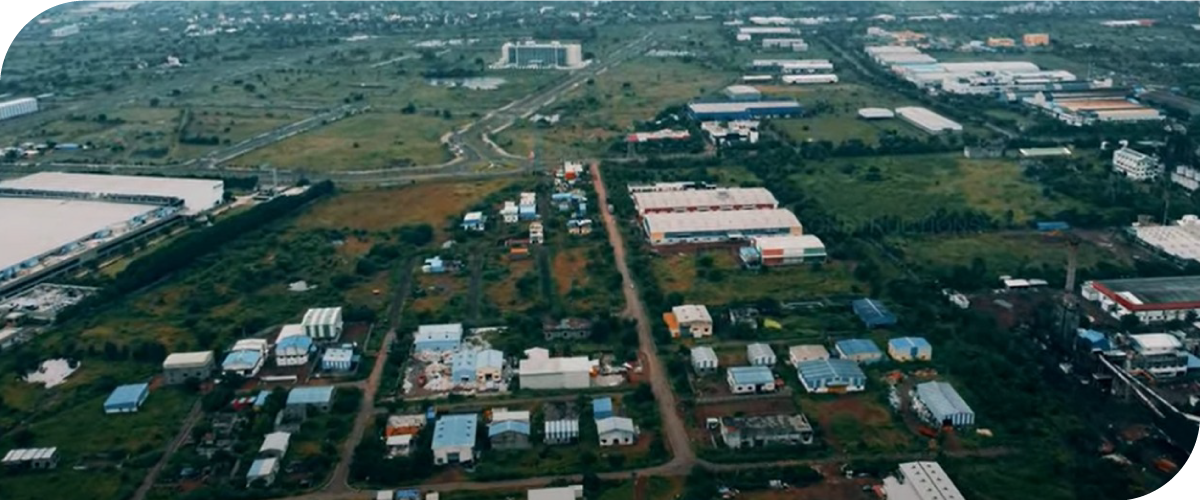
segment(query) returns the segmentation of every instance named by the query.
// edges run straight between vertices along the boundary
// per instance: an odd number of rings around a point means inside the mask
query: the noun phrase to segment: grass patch
[[[858,286],[852,274],[852,263],[830,262],[816,266],[810,265],[789,266],[760,271],[750,271],[741,269],[731,251],[719,250],[692,254],[670,254],[652,260],[653,271],[664,293],[681,293],[685,301],[712,305],[748,301],[769,297],[781,300],[812,298],[855,293]],[[712,265],[704,266],[711,259]]]
[[[462,215],[486,196],[509,185],[510,181],[502,180],[450,183],[423,183],[401,188],[341,193],[315,207],[296,223],[302,229],[347,229],[373,231],[382,231],[408,224],[429,223],[439,232],[461,220]]]

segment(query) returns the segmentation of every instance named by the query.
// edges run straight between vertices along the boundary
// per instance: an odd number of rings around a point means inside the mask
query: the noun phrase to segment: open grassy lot
[[[665,294],[675,292],[682,294],[685,301],[714,305],[734,302],[751,301],[762,298],[772,298],[781,300],[813,298],[854,293],[859,288],[852,274],[852,263],[833,262],[815,266],[802,265],[777,268],[764,271],[748,271],[740,268],[731,250],[715,250],[696,254],[669,254],[653,260],[653,271]]]
[[[1067,259],[1066,244],[1061,240],[1034,233],[986,233],[956,236],[897,238],[889,240],[889,244],[903,251],[906,261],[917,266],[932,269],[971,265],[975,258],[981,259],[989,271],[996,276],[1004,275],[1025,276],[1024,271],[1040,274],[1039,270],[1044,267],[1056,269],[1065,267]],[[1101,262],[1116,264],[1129,264],[1128,256],[1103,248],[1085,240],[1080,244],[1077,256],[1079,268],[1090,268]]]
[[[0,144],[7,146],[28,141],[38,143],[75,143],[89,148],[72,151],[56,151],[48,153],[44,158],[60,161],[134,162],[163,163],[173,160],[173,149],[176,145],[176,136],[183,114],[181,110],[162,107],[129,107],[110,110],[94,115],[73,115],[69,118],[55,121],[39,128],[10,129],[10,134],[0,138]]]
[[[1023,178],[1020,167],[1015,161],[1006,159],[976,160],[963,158],[953,154],[857,158],[842,158],[806,164],[806,173],[793,176],[800,186],[812,195],[830,212],[855,227],[886,217],[893,217],[906,222],[919,221],[939,211],[952,212],[970,209],[982,212],[1003,224],[1009,223],[1022,224],[1035,219],[1051,218],[1058,212],[1076,206],[1075,202],[1064,198],[1049,198],[1038,186]]]
[[[924,132],[898,119],[868,121],[857,118],[858,109],[868,107],[892,108],[919,104],[898,94],[864,84],[850,83],[840,83],[829,85],[775,85],[757,87],[766,95],[794,98],[809,110],[809,117],[772,120],[772,124],[796,141],[822,140],[838,143],[852,139],[857,139],[868,145],[878,144],[881,136],[925,137]]]
[[[824,438],[834,449],[848,453],[882,453],[907,451],[913,448],[916,440],[894,420],[890,410],[882,403],[877,400],[877,395],[872,392],[831,396],[800,394],[797,398],[803,412],[820,426]]]
[[[463,122],[421,113],[407,114],[395,112],[367,112],[309,132],[295,136],[240,158],[239,163],[252,165],[266,163],[276,167],[318,171],[335,171],[364,170],[438,164],[450,160],[450,155],[439,141],[443,135]]]
[[[214,107],[199,107],[186,109],[186,116],[183,120],[184,124],[179,132],[177,144],[172,155],[179,158],[191,158],[199,156],[220,145],[225,145],[239,142],[307,117],[308,113],[300,111],[246,108]]]
[[[443,234],[446,227],[456,225],[464,213],[485,197],[508,186],[512,182],[505,180],[425,183],[393,189],[384,189],[341,193],[315,206],[296,222],[297,227],[304,229],[359,229],[369,231],[383,231],[407,224],[426,223],[431,224],[439,234]]]

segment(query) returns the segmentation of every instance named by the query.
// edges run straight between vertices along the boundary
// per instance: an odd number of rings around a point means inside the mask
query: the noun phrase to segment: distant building
[[[717,371],[719,367],[719,360],[714,350],[708,346],[699,346],[691,349],[691,361],[694,371],[699,375],[713,373]]]
[[[288,393],[285,405],[284,413],[290,417],[304,419],[310,411],[327,412],[332,408],[335,391],[335,386],[303,386],[292,388]]]
[[[337,347],[331,347],[326,349],[321,358],[321,370],[328,372],[348,372],[352,370],[357,357],[352,346],[348,344]]]
[[[1171,174],[1170,179],[1172,183],[1182,187],[1188,191],[1193,192],[1200,188],[1200,170],[1195,169],[1187,166],[1179,165],[1175,169]]]
[[[813,235],[790,235],[786,236],[767,236],[752,238],[750,246],[741,248],[739,252],[739,256],[745,265],[752,267],[760,265],[769,267],[818,262],[823,262],[827,260],[827,255],[825,246],[821,239]]]
[[[578,416],[571,405],[562,403],[548,403],[543,406],[544,427],[543,438],[544,443],[548,445],[560,445],[573,443],[579,440],[579,421]]]
[[[896,500],[961,500],[965,498],[948,477],[940,465],[935,462],[911,462],[899,464],[898,477],[889,476],[884,479],[883,486],[886,498]]]
[[[286,432],[273,432],[265,435],[263,442],[259,450],[259,456],[268,457],[273,457],[282,458],[288,450],[291,434]]]
[[[747,120],[780,117],[787,117],[799,115],[804,110],[796,100],[763,100],[761,101],[705,102],[695,102],[687,105],[688,112],[692,119],[699,121],[714,121]]]
[[[636,210],[642,216],[653,213],[720,212],[725,211],[778,209],[778,201],[768,189],[760,187],[723,187],[710,189],[690,189],[634,192],[631,196]]]
[[[508,224],[517,223],[519,219],[519,212],[516,203],[510,200],[511,201],[505,201],[503,207],[500,212],[503,221]]]
[[[529,240],[530,244],[544,244],[544,228],[542,223],[538,221],[532,221],[529,226]]]
[[[888,340],[888,354],[894,360],[899,362],[914,361],[929,361],[932,357],[932,348],[930,343],[926,339],[919,337],[901,337]]]
[[[803,52],[808,50],[809,48],[808,44],[801,38],[764,38],[762,41],[762,47],[765,49],[777,48],[790,50],[796,52]]]
[[[869,120],[890,119],[895,117],[895,114],[892,110],[884,108],[862,108],[857,111],[858,118]]]
[[[485,217],[482,212],[476,211],[465,214],[461,226],[462,229],[468,231],[476,231],[480,232],[485,230]]]
[[[503,379],[503,371],[505,363],[503,352],[493,349],[484,349],[475,353],[475,381],[478,386],[486,388],[490,384],[500,383]]]
[[[306,335],[302,324],[290,324],[282,327],[276,339],[275,346],[275,362],[277,366],[303,366],[308,364],[310,356],[315,348],[312,338]]]
[[[1115,319],[1131,314],[1135,315],[1140,322],[1150,324],[1178,320],[1187,320],[1189,313],[1200,314],[1200,276],[1179,276],[1175,277],[1140,278],[1089,281],[1082,284],[1081,295],[1087,300],[1098,302],[1101,309]]]
[[[874,342],[868,339],[847,339],[836,342],[835,347],[841,359],[848,359],[860,363],[867,364],[874,363],[882,360],[883,355]]]
[[[938,381],[933,381],[918,384],[912,392],[912,404],[915,411],[922,419],[934,426],[950,425],[954,427],[968,427],[975,424],[975,416],[973,411],[950,384]]]
[[[775,365],[777,361],[777,357],[769,344],[763,343],[752,343],[747,345],[746,351],[748,363],[752,366],[763,366],[770,367]]]
[[[1157,158],[1126,147],[1114,151],[1112,162],[1113,170],[1132,180],[1141,181],[1152,179],[1158,176],[1161,170],[1160,164]]]
[[[789,363],[796,367],[801,362],[814,360],[829,359],[830,355],[828,351],[824,346],[814,344],[812,345],[797,345],[789,347]]]
[[[527,420],[502,420],[504,421],[493,422],[489,425],[488,432],[488,438],[492,448],[498,450],[525,449],[531,447],[530,438],[530,422]]]
[[[414,337],[414,352],[446,352],[458,350],[462,343],[463,335],[463,327],[461,323],[448,324],[420,325]]]
[[[495,66],[501,68],[540,69],[576,69],[585,66],[581,45],[576,43],[544,42],[526,41],[514,43],[510,42],[502,45],[501,50],[501,58]]]
[[[740,366],[727,368],[727,380],[732,394],[747,394],[773,392],[776,390],[775,377],[769,368],[764,366]]]
[[[614,405],[611,397],[600,397],[592,399],[593,418],[598,420],[614,416]]]
[[[673,338],[700,338],[713,336],[713,319],[704,305],[682,305],[673,307],[671,313],[665,313],[663,317]]]
[[[106,414],[123,413],[136,413],[140,407],[148,396],[149,392],[149,384],[144,383],[119,386],[113,391],[104,403],[104,410]]]
[[[519,384],[522,389],[538,389],[545,390],[568,389],[582,389],[590,387],[593,362],[585,356],[571,357],[550,357],[548,350],[535,348],[526,351],[527,358],[519,362],[518,374]]]
[[[1013,38],[997,37],[987,38],[986,44],[988,47],[999,48],[1012,48],[1016,46],[1016,42]]]
[[[807,391],[811,393],[842,393],[864,391],[866,383],[866,376],[857,363],[851,360],[837,358],[839,359],[816,359],[798,362],[797,367],[799,379]]]
[[[233,347],[222,362],[222,369],[224,373],[236,375],[247,378],[256,376],[264,363],[267,350],[267,341],[263,339],[243,339],[236,342]]]
[[[29,448],[13,449],[8,451],[0,462],[7,469],[13,470],[22,469],[53,469],[57,467],[59,458],[57,448],[53,447],[46,448]]]
[[[1050,45],[1050,35],[1046,33],[1029,33],[1022,36],[1023,45],[1027,47],[1047,46]]]
[[[435,426],[432,448],[435,465],[445,465],[451,463],[468,463],[474,461],[475,444],[478,421],[478,416],[474,414],[453,414],[440,417]]]
[[[646,214],[642,220],[642,226],[652,246],[688,244],[719,244],[765,236],[782,235],[803,235],[803,228],[793,212],[785,209],[763,209],[761,210],[740,210],[712,212],[658,213]]]
[[[254,460],[251,464],[246,476],[247,485],[249,486],[255,483],[261,483],[266,486],[270,486],[274,483],[279,467],[279,459],[272,457],[262,458]]]
[[[963,129],[962,125],[952,120],[932,111],[922,107],[902,107],[895,110],[896,115],[905,121],[931,134],[936,134],[948,131],[953,132],[961,132]]]
[[[336,341],[341,337],[344,327],[341,307],[330,307],[309,309],[301,322],[305,335],[317,341]]]
[[[896,324],[897,320],[896,316],[888,310],[886,306],[879,301],[872,299],[865,298],[852,301],[852,310],[864,324],[868,328],[875,328],[889,326]]]
[[[527,500],[582,500],[584,496],[584,490],[582,485],[574,485],[570,486],[536,489],[532,489],[528,491]]]
[[[839,77],[834,74],[824,73],[826,74],[808,74],[786,75],[781,76],[781,82],[785,84],[798,85],[835,84],[839,82]]]
[[[616,446],[627,446],[635,443],[639,434],[639,430],[630,418],[623,417],[610,417],[596,420],[599,444],[603,447]]]
[[[164,360],[163,367],[164,383],[168,385],[175,385],[184,383],[189,379],[200,381],[210,378],[215,367],[215,359],[212,351],[200,351],[198,352],[191,352],[173,353]]]
[[[720,432],[722,440],[727,447],[734,449],[773,446],[794,446],[812,444],[814,433],[812,426],[803,414],[791,415],[752,416],[748,417],[725,417],[721,419]]]
[[[72,25],[63,26],[52,29],[51,33],[51,37],[56,38],[65,38],[80,33],[80,28],[78,24],[70,24]]]
[[[589,320],[581,318],[564,318],[556,321],[549,318],[545,318],[542,325],[544,338],[548,341],[557,340],[574,340],[589,338],[594,324]]]
[[[762,99],[762,93],[755,87],[747,85],[732,85],[725,88],[722,93],[729,99],[735,101],[756,101]]]
[[[1133,357],[1129,360],[1132,368],[1146,372],[1158,380],[1169,380],[1181,377],[1187,374],[1190,356],[1179,337],[1166,333],[1128,335]]]
[[[0,121],[6,120],[20,116],[37,112],[39,109],[38,100],[34,98],[23,98],[0,102]]]

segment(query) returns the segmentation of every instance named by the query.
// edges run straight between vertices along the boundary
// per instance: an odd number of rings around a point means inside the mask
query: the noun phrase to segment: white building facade
[[[1160,173],[1160,166],[1157,158],[1126,147],[1114,151],[1112,162],[1113,170],[1124,175],[1131,180],[1142,181],[1155,178]]]

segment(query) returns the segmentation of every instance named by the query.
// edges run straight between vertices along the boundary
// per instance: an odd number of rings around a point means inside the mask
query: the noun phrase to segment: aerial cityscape
[[[1200,424],[1200,2],[180,2],[96,1],[63,4],[41,13],[18,33],[0,67],[0,499],[203,500],[1126,500],[1164,490],[1189,459]]]

